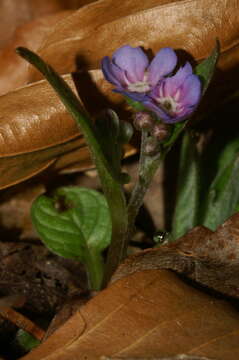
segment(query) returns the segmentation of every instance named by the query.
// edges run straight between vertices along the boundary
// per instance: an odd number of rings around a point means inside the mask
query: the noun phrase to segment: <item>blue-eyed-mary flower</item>
[[[177,57],[173,49],[169,48],[162,48],[156,55],[150,63],[146,55],[139,46],[134,48],[128,45],[125,45],[115,51],[111,59],[107,56],[102,59],[102,70],[105,77],[108,81],[116,86],[114,91],[121,93],[131,98],[136,101],[143,101],[147,93],[151,92],[158,82],[173,71],[177,62]]]
[[[184,66],[179,69],[174,76],[164,78],[155,86],[143,102],[146,108],[150,109],[152,111],[165,123],[175,123],[181,121],[190,116],[197,106],[201,96],[201,83],[197,75],[193,74],[191,65],[187,62]]]

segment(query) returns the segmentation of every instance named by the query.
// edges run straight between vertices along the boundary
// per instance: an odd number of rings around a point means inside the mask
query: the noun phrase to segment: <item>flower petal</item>
[[[143,105],[150,110],[156,114],[162,121],[166,123],[170,123],[171,117],[163,110],[157,105],[148,97],[143,101]]]
[[[121,82],[120,82],[112,71],[113,64],[108,56],[107,56],[103,58],[101,62],[102,71],[106,80],[115,85],[121,87]]]
[[[113,92],[119,93],[130,98],[135,101],[137,101],[143,103],[144,99],[145,101],[146,95],[143,93],[129,92],[122,89],[116,88],[118,89],[113,89]]]
[[[184,66],[179,68],[179,69],[176,73],[172,78],[174,78],[175,84],[177,86],[181,86],[182,82],[183,83],[187,76],[192,75],[192,67],[190,63],[188,62],[186,62]]]
[[[165,78],[161,84],[159,84],[159,87],[163,88],[164,96],[170,96],[174,97],[174,96],[177,91],[182,85],[187,77],[191,75],[192,73],[192,69],[191,65],[187,62],[184,66],[179,69],[175,75],[171,77]],[[182,98],[181,94],[181,90],[179,94],[180,94],[180,99]]]
[[[118,67],[126,72],[127,78],[128,78],[130,82],[135,82],[142,81],[144,77],[144,74],[149,62],[147,57],[140,47],[138,47],[134,48],[128,45],[125,45],[114,52],[112,59],[113,63],[117,65]]]
[[[148,78],[151,85],[154,86],[158,83],[160,79],[173,71],[176,65],[177,61],[177,56],[173,49],[169,48],[162,48],[156,55],[152,61],[148,68]]]
[[[182,105],[193,106],[197,104],[199,102],[201,94],[201,83],[198,76],[193,74],[189,76],[188,76],[183,83],[181,93],[181,101]]]

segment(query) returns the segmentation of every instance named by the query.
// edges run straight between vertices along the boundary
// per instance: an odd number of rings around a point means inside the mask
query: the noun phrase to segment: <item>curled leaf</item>
[[[57,169],[66,168],[71,165],[81,168],[88,167],[91,163],[88,148],[74,121],[49,85],[44,80],[19,89],[0,97],[0,121],[1,125],[0,144],[0,165],[1,173],[0,188],[4,188],[22,181],[35,175],[45,169],[54,164]],[[100,71],[93,71],[92,75],[95,82],[107,96],[109,99],[114,99],[119,102],[119,97],[110,92],[108,85],[104,82]],[[70,86],[74,89],[74,85],[70,76],[66,76],[65,79]],[[103,109],[99,107],[99,111]]]
[[[116,49],[125,44],[133,46],[141,46],[147,49],[151,49],[156,53],[160,48],[169,46],[178,49],[183,49],[199,61],[208,56],[214,46],[216,37],[220,40],[222,53],[226,55],[229,51],[231,59],[238,58],[237,48],[239,40],[238,36],[239,28],[237,16],[237,2],[227,2],[219,0],[208,6],[208,0],[172,1],[160,1],[151,0],[146,2],[130,1],[124,0],[117,4],[117,12],[115,8],[115,2],[111,0],[104,0],[99,3],[95,3],[80,9],[65,20],[60,22],[46,40],[39,52],[41,56],[55,67],[58,72],[63,73],[76,70],[76,61],[80,68],[87,66],[87,68],[98,68],[102,57],[106,55],[111,55]],[[227,71],[233,64],[233,60],[229,63],[224,61],[222,69]],[[34,71],[33,79],[39,79],[39,75]],[[64,63],[60,60],[64,58]]]
[[[144,270],[149,269],[171,269],[184,274],[188,277],[205,286],[232,297],[239,298],[239,235],[239,212],[232,216],[214,232],[202,226],[196,227],[180,238],[175,242],[168,245],[164,245],[157,249],[152,249],[146,250],[128,258],[118,269],[113,277],[113,281],[136,271],[140,268]]]
[[[8,43],[7,45],[0,50],[0,95],[4,94],[28,83],[29,77],[29,68],[28,64],[15,53],[15,48],[20,45],[28,47],[33,50],[37,50],[42,42],[49,32],[51,32],[54,25],[63,18],[69,15],[70,11],[62,11],[62,12],[51,15],[44,16],[29,22],[17,28],[12,39]]]

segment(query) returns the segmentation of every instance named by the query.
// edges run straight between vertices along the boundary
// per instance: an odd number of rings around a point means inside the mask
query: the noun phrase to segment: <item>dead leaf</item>
[[[25,23],[45,15],[52,14],[65,9],[75,9],[82,5],[91,2],[86,0],[50,0],[52,1],[44,0],[20,0],[22,1],[14,0],[1,0],[0,5],[0,31],[1,35],[0,44],[0,48],[4,46],[12,37],[17,27],[22,25]]]
[[[0,226],[2,233],[7,231],[11,232],[13,230],[19,232],[19,240],[25,239],[40,239],[33,228],[30,216],[29,216],[32,203],[36,198],[45,192],[45,187],[40,183],[33,182],[25,186],[21,186],[17,193],[16,191],[6,193],[1,197],[0,206]]]
[[[53,26],[61,19],[70,14],[70,11],[64,11],[53,15],[45,16],[18,27],[13,37],[4,48],[0,50],[0,95],[4,94],[26,84],[27,84],[29,76],[28,71],[29,66],[27,62],[16,54],[15,49],[19,46],[30,47],[33,51],[37,50],[41,43],[48,33],[52,31]]]
[[[220,360],[229,360],[236,359],[239,354],[238,340],[239,336],[239,314],[229,303],[209,296],[202,292],[193,288],[181,280],[174,274],[168,271],[150,270],[135,273],[116,282],[105,290],[101,292],[84,306],[64,325],[51,336],[48,340],[22,359],[27,360],[43,360],[98,359],[102,356],[114,358],[149,358],[170,357],[181,353],[193,356],[203,356]]]
[[[47,1],[37,0],[33,2],[28,0],[19,1],[11,0],[2,0],[0,6],[0,28],[2,35],[0,43],[0,95],[4,94],[27,83],[29,79],[28,68],[28,63],[18,56],[14,51],[18,46],[22,46],[30,48],[35,51],[39,48],[42,42],[53,30],[56,23],[70,15],[73,11],[81,6],[96,0],[59,0]],[[7,26],[7,32],[5,28]]]
[[[154,358],[115,358],[117,357],[113,358],[105,357],[104,356],[99,359],[102,360],[109,360],[113,359],[118,360],[214,360],[205,357],[192,356],[188,355],[181,354],[179,355],[170,357],[164,358],[166,357]],[[215,360],[217,359],[213,359]]]
[[[0,97],[0,122],[1,126],[0,147],[0,154],[1,160],[0,165],[1,173],[0,188],[4,188],[22,181],[40,172],[56,162],[55,166],[57,169],[79,163],[82,167],[88,167],[91,163],[88,150],[75,122],[68,113],[63,105],[49,85],[44,80],[19,89]],[[93,71],[92,75],[95,81],[103,93],[116,103],[121,101],[119,97],[115,95],[111,92],[110,87],[104,80],[100,71]],[[73,82],[69,76],[64,77],[70,86],[74,89]],[[95,101],[92,105],[96,105],[95,111],[97,110],[97,105]]]
[[[171,1],[167,0],[156,1],[152,0],[145,2],[123,0],[116,4],[114,0],[103,0],[84,7],[59,23],[39,50],[40,55],[62,74],[76,70],[76,59],[80,67],[85,65],[89,68],[99,68],[101,58],[106,55],[110,55],[119,47],[125,44],[129,44],[133,46],[141,46],[146,49],[151,49],[155,52],[161,48],[167,46],[186,51],[199,61],[208,56],[214,47],[216,37],[220,40],[222,53],[226,55],[229,50],[231,58],[238,57],[239,34],[238,11],[239,0],[229,2],[218,0],[208,5],[208,0]],[[42,76],[33,69],[32,79],[38,79]],[[223,70],[229,70],[226,66],[228,62],[223,62]]]
[[[227,295],[234,297],[239,298],[239,212],[231,217],[214,232],[204,227],[200,226],[196,227],[172,244],[162,246],[157,249],[150,249],[139,253],[128,258],[118,269],[113,277],[112,281],[128,275],[136,271],[150,269],[171,269],[183,274],[201,284]]]

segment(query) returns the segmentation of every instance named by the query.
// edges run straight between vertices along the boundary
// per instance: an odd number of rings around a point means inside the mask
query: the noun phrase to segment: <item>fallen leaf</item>
[[[2,196],[0,204],[0,225],[2,233],[9,231],[10,233],[14,228],[14,231],[19,231],[19,240],[34,239],[39,239],[32,225],[31,219],[29,215],[32,203],[37,197],[45,192],[45,187],[40,183],[33,182],[22,187],[21,185],[17,192],[15,191],[6,193]]]
[[[76,70],[76,61],[80,67],[84,66],[88,68],[99,68],[100,62],[103,56],[110,55],[119,47],[125,44],[144,47],[146,50],[151,49],[156,53],[160,48],[168,46],[186,51],[198,61],[208,56],[214,47],[216,37],[220,40],[222,53],[226,56],[229,51],[231,59],[237,58],[236,62],[238,65],[239,26],[237,12],[239,1],[226,2],[223,0],[219,0],[208,5],[208,0],[171,1],[167,0],[140,2],[136,0],[131,1],[123,0],[116,4],[114,0],[102,0],[102,1],[91,4],[79,10],[59,23],[39,50],[39,54],[59,72],[64,74]],[[41,75],[33,69],[32,80],[40,79]],[[228,70],[227,66],[232,66],[233,60],[229,63],[223,62],[224,70]]]
[[[85,305],[45,342],[22,359],[27,360],[46,360],[94,359],[98,359],[102,356],[114,358],[155,358],[175,356],[181,353],[193,356],[203,356],[220,360],[227,360],[236,359],[239,354],[238,340],[239,336],[239,314],[229,303],[209,296],[185,283],[174,274],[164,270],[149,270],[135,273],[116,282],[96,296]]]
[[[166,357],[154,358],[117,358],[101,357],[100,360],[109,360],[113,359],[120,360],[210,360],[209,358],[198,356],[193,356],[181,354],[180,355],[172,356],[165,358]],[[216,360],[215,358],[214,360]]]
[[[41,43],[48,33],[52,31],[53,26],[61,19],[70,14],[70,11],[64,11],[53,15],[45,16],[18,27],[14,34],[14,35],[7,45],[0,50],[0,95],[4,94],[28,83],[29,74],[28,72],[29,64],[15,53],[15,49],[19,46],[23,46],[31,48],[33,50],[37,50]]]
[[[55,163],[55,168],[57,169],[71,165],[75,165],[80,164],[81,169],[91,166],[91,162],[88,149],[82,136],[75,122],[69,114],[52,89],[45,81],[40,81],[12,92],[0,97],[0,121],[1,125],[0,144],[0,155],[1,161],[0,165],[1,173],[0,188],[4,188],[22,181],[37,174]],[[113,99],[116,104],[122,100],[116,95],[109,90],[110,86],[104,81],[100,71],[93,71],[92,76],[94,81],[101,90],[103,94],[107,95],[109,102]],[[94,101],[94,94],[91,93],[91,98],[95,107],[95,111],[106,104]],[[69,85],[74,89],[74,84],[69,74],[65,78]],[[87,90],[85,86],[85,94],[86,96]],[[88,91],[91,92],[91,86]]]
[[[25,85],[29,80],[28,63],[21,58],[15,53],[15,49],[19,46],[30,47],[34,52],[39,48],[42,42],[53,30],[56,23],[68,16],[76,9],[95,0],[59,0],[47,1],[37,0],[33,2],[28,0],[19,1],[11,0],[2,0],[0,6],[0,28],[2,35],[0,43],[0,95],[4,94],[18,87]],[[8,37],[5,40],[4,36]],[[7,32],[5,29],[7,26]]]
[[[157,249],[150,249],[141,252],[128,258],[118,269],[113,277],[112,282],[136,271],[150,269],[171,269],[183,274],[201,284],[229,296],[239,298],[239,212],[232,216],[214,232],[202,226],[196,227],[172,244],[162,246]]]
[[[65,9],[76,9],[77,7],[90,2],[89,0],[51,0],[50,2],[47,0],[20,0],[22,1],[14,0],[1,0],[0,5],[0,29],[1,35],[0,44],[0,48],[4,46],[12,37],[17,27],[22,25],[25,23],[45,15],[52,14]]]

